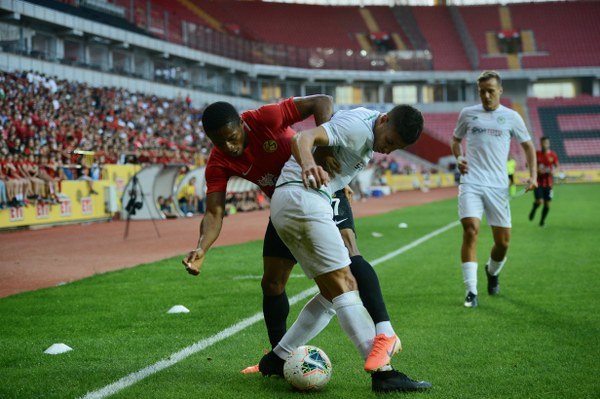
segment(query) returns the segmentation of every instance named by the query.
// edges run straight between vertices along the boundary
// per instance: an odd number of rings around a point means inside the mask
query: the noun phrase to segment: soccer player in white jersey
[[[271,201],[271,219],[280,237],[298,261],[308,278],[315,280],[322,298],[322,310],[309,312],[302,311],[299,317],[272,352],[264,356],[259,365],[259,369],[276,356],[284,360],[290,352],[312,335],[311,331],[328,323],[333,314],[337,314],[341,327],[354,344],[365,361],[364,369],[369,372],[376,372],[382,378],[372,379],[372,390],[377,391],[405,391],[426,389],[432,387],[428,382],[415,381],[390,367],[390,357],[400,349],[400,341],[397,336],[388,337],[376,334],[374,323],[360,299],[356,281],[349,268],[350,258],[332,217],[331,197],[333,193],[347,185],[372,158],[374,151],[386,154],[414,143],[418,138],[423,128],[422,114],[412,106],[400,105],[385,114],[363,108],[337,112],[330,121],[316,128],[297,133],[292,140],[292,156],[284,166],[277,182],[277,187]],[[335,175],[330,176],[314,159],[312,151],[315,146],[330,146],[339,167]]]
[[[501,78],[497,71],[484,71],[477,80],[481,104],[464,108],[461,112],[455,129],[451,146],[461,174],[458,198],[459,215],[463,228],[463,238],[461,250],[462,269],[466,295],[464,306],[470,308],[478,306],[477,275],[477,241],[483,212],[491,228],[494,242],[485,268],[488,282],[488,295],[498,295],[500,287],[498,276],[505,263],[511,234],[511,217],[509,199],[508,178],[506,172],[506,160],[508,156],[511,138],[516,138],[525,152],[529,174],[526,191],[535,190],[537,175],[535,149],[523,120],[518,113],[500,104],[500,98],[503,92]],[[466,137],[466,153],[463,154],[461,142]]]

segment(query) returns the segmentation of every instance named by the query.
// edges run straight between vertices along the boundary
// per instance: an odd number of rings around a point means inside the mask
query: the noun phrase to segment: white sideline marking
[[[161,360],[149,366],[128,375],[98,390],[88,393],[80,398],[84,399],[101,399],[113,395],[122,390],[138,382],[147,377],[171,366],[188,357],[238,333],[248,327],[263,319],[263,314],[261,312],[243,320],[208,338],[199,341],[177,352],[172,354],[166,359]],[[398,249],[371,262],[370,262],[373,267],[411,249],[436,236],[460,224],[460,221],[455,221],[420,238]],[[315,295],[319,290],[314,286],[288,299],[291,306],[310,296]]]

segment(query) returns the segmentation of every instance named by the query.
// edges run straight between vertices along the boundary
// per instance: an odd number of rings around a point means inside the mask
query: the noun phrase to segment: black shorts
[[[355,232],[355,228],[353,216],[352,209],[343,189],[334,193],[332,200],[333,213],[334,213],[333,219],[339,229],[351,229]]]
[[[264,239],[263,244],[263,256],[282,258],[294,261],[296,264],[296,260],[295,258],[287,247],[280,238],[269,217],[269,222],[266,230]]]
[[[296,262],[296,260],[287,247],[280,238],[270,219],[269,220],[263,243],[263,256],[283,258]],[[350,229],[355,230],[353,215],[350,204],[342,189],[334,194],[332,201],[332,206],[334,215],[333,219],[339,229]]]
[[[543,199],[545,201],[551,201],[553,197],[553,192],[552,187],[536,187],[534,191],[534,198],[537,200]]]

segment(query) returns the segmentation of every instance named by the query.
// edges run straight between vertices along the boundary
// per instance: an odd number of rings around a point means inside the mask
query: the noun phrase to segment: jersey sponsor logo
[[[338,225],[347,220],[349,219],[347,218],[345,218],[338,221],[335,221],[335,224]]]
[[[277,150],[278,146],[277,142],[274,140],[268,140],[263,143],[263,150],[269,153],[275,152]]]
[[[364,168],[364,164],[363,162],[359,162],[359,163],[355,165],[354,169],[357,170],[362,170]]]
[[[258,185],[262,187],[269,186],[274,186],[276,182],[278,176],[276,176],[270,173],[266,173],[268,174],[263,175],[257,182]]]
[[[253,163],[248,169],[246,172],[242,172],[243,177],[244,176],[248,175],[253,167]]]
[[[488,134],[494,136],[501,136],[503,133],[503,131],[498,129],[491,129],[479,127],[476,126],[471,129],[472,134]]]

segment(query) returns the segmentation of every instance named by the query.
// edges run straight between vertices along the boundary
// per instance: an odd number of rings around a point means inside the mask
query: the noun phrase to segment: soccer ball
[[[314,391],[323,389],[329,381],[332,371],[332,366],[330,360],[323,350],[314,346],[307,345],[298,347],[289,355],[284,364],[284,377],[292,386],[299,390],[312,390]]]

